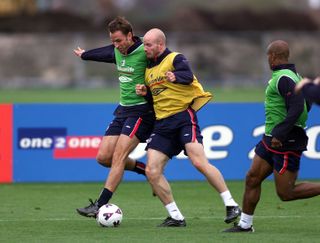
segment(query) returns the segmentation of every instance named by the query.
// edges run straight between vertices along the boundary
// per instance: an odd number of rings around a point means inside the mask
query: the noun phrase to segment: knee
[[[246,174],[246,186],[249,187],[255,187],[261,184],[261,180],[256,175],[250,171]]]
[[[202,172],[205,170],[206,163],[200,160],[194,160],[196,161],[192,161],[193,166],[199,171]]]
[[[287,191],[277,190],[277,194],[281,201],[289,201],[293,200],[292,194],[291,193]]]
[[[148,179],[148,180],[151,184],[155,182],[159,179],[160,175],[160,171],[156,168],[151,167],[147,165],[146,170],[146,175]]]
[[[99,153],[98,153],[96,157],[97,162],[102,165],[108,167],[110,167],[112,163],[112,155],[105,154]]]
[[[128,155],[123,151],[119,150],[116,150],[113,155],[113,161],[112,163],[116,166],[121,166],[125,164],[126,159]]]

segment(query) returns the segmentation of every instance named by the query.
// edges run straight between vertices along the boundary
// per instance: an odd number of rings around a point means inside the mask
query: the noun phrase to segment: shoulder
[[[183,54],[177,52],[173,52],[173,54],[175,54],[173,61],[175,63],[184,63],[188,64],[188,60],[186,58]]]
[[[293,78],[289,77],[290,76],[282,75],[284,76],[280,76],[278,80],[277,85],[278,88],[286,86],[284,87],[294,87],[296,83]]]

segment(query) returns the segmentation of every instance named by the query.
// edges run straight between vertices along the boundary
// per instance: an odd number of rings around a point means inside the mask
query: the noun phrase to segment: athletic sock
[[[221,193],[220,194],[220,195],[226,207],[227,206],[238,206],[238,205],[234,200],[229,190],[226,191]]]
[[[183,220],[184,218],[177,206],[175,202],[173,202],[168,204],[164,207],[166,208],[168,212],[171,217],[172,218],[178,220]]]
[[[253,215],[249,215],[242,212],[241,215],[241,216],[240,220],[238,224],[241,228],[246,229],[250,228],[253,224]]]
[[[139,174],[145,175],[145,170],[146,166],[143,162],[137,161],[136,162],[135,166],[133,170],[134,171]]]
[[[105,188],[101,191],[98,201],[98,206],[100,207],[108,203],[111,198],[113,194],[113,192],[112,192],[106,188]]]

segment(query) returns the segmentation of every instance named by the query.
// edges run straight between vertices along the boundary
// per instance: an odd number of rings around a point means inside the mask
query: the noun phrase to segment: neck
[[[279,65],[288,64],[288,60],[276,60],[274,64],[275,66]]]
[[[157,55],[156,54],[156,58],[160,56],[164,53],[165,49],[161,49]]]
[[[132,38],[129,42],[129,47],[131,47],[134,43],[133,39]]]
[[[128,47],[125,51],[124,55],[127,55],[128,51],[131,46],[133,46],[134,42],[132,39],[130,42],[129,40],[129,44]]]

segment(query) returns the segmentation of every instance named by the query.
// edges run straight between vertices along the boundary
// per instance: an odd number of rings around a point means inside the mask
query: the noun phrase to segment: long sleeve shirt
[[[320,104],[320,85],[317,85],[313,83],[306,83],[302,88],[302,92],[306,99],[310,101],[310,102],[317,103],[319,106]]]
[[[305,150],[307,142],[307,137],[303,128],[294,125],[304,109],[305,100],[302,94],[296,94],[294,90],[296,83],[290,78],[286,76],[282,76],[278,83],[278,90],[279,94],[283,97],[287,111],[287,115],[285,119],[280,123],[274,127],[271,133],[272,137],[270,137],[265,136],[264,139],[270,146],[271,140],[273,136],[274,137],[282,142],[283,146],[280,150]],[[295,64],[284,64],[276,66],[272,70],[274,71],[282,69],[289,69],[296,73]]]
[[[95,61],[100,62],[111,63],[116,64],[115,50],[115,46],[112,44],[106,46],[89,50],[82,53],[81,57],[83,60],[90,61]],[[118,117],[139,116],[148,113],[153,113],[153,109],[152,104],[143,104],[141,105],[127,106],[119,105],[114,112],[114,115]],[[142,42],[140,38],[135,36],[134,38],[133,36],[134,44],[128,48],[127,54],[129,54],[133,52],[140,46],[141,46]]]
[[[183,54],[179,54],[174,58],[173,63],[174,69],[173,73],[175,74],[176,79],[175,83],[186,84],[186,85],[190,84],[193,80],[193,74],[191,70],[187,60]],[[166,50],[158,57],[154,60],[150,60],[150,61],[148,65],[149,68],[152,67],[159,65],[166,56],[172,52],[168,48],[167,47]]]

